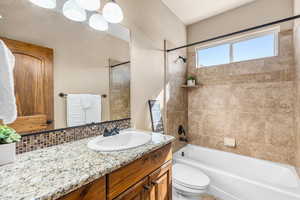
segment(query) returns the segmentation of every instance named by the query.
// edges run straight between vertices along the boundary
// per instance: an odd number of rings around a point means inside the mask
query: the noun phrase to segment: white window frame
[[[278,56],[279,50],[279,38],[280,26],[276,26],[271,28],[245,34],[236,37],[210,43],[199,46],[195,48],[196,58],[196,68],[200,68],[211,67],[220,65],[224,65],[225,64],[221,64],[206,66],[199,66],[198,57],[198,51],[222,45],[229,44],[230,48],[229,53],[229,63],[224,63],[227,64],[241,62],[266,58],[270,58],[268,57],[264,57],[239,61],[234,61],[233,54],[233,45],[236,43],[249,40],[267,35],[274,34],[274,56],[270,56],[270,57],[274,57]]]

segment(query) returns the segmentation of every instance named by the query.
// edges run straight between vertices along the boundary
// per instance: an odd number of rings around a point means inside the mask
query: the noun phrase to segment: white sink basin
[[[112,136],[106,137],[100,136],[92,140],[88,143],[88,148],[93,149],[91,150],[99,151],[108,152],[125,150],[135,148],[144,145],[148,143],[152,140],[152,136],[151,133],[141,131],[127,130],[125,131],[121,131],[120,134]]]

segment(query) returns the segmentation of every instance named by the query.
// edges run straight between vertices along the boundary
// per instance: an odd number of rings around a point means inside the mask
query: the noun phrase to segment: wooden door
[[[53,106],[53,50],[48,48],[0,37],[12,52],[14,54],[16,61],[14,70],[15,88],[16,101],[17,105],[18,117],[15,123],[8,125],[13,128],[19,133],[25,133],[53,129],[53,120],[54,115]]]
[[[150,187],[148,186],[149,182],[148,177],[146,177],[130,188],[121,194],[121,195],[114,199],[115,200],[147,200],[149,199],[149,195]]]
[[[150,193],[150,200],[168,200],[172,199],[172,161],[171,161],[167,163],[159,169],[154,172],[150,175],[150,181],[152,185],[152,187]]]

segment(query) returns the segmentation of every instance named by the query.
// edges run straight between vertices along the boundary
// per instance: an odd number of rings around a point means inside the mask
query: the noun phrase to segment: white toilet
[[[206,193],[210,183],[210,180],[208,176],[203,173],[203,172],[196,168],[191,167],[187,165],[178,163],[174,163],[172,172],[173,183],[172,181],[173,187],[173,200],[200,200],[202,194]]]

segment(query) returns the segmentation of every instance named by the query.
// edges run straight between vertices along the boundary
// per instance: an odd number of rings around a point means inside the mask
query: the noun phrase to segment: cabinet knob
[[[51,125],[53,122],[53,120],[47,120],[46,123],[47,125]]]

